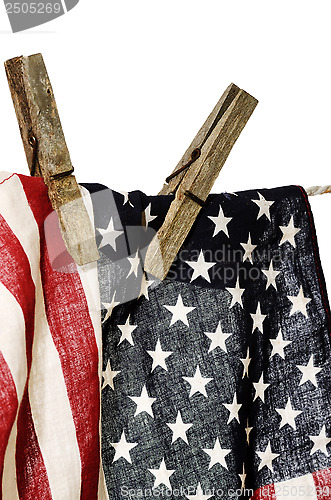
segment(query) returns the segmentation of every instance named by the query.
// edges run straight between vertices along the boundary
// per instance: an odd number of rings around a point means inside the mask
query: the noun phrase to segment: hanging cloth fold
[[[209,195],[207,200],[165,280],[161,282],[143,274],[143,259],[148,243],[161,226],[173,196],[148,196],[141,192],[117,193],[100,185],[84,184],[91,194],[101,258],[98,263],[102,316],[103,354],[102,403],[102,460],[110,500],[129,498],[254,498],[278,499],[290,492],[293,498],[325,499],[331,497],[331,371],[330,312],[326,288],[320,261],[313,218],[305,190],[296,186]]]
[[[54,217],[43,179],[0,171],[0,470],[0,498],[7,500],[23,499],[28,500],[106,500],[100,456],[100,386],[101,348],[100,303],[96,263],[78,268],[66,250],[60,234],[57,216]],[[63,255],[62,271],[52,265],[51,255]],[[93,219],[88,192],[87,206]]]

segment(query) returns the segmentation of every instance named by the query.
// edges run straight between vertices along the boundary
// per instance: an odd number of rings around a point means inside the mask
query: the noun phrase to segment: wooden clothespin
[[[73,168],[63,132],[52,88],[41,53],[27,57],[16,57],[5,62],[5,68],[29,168],[31,175],[42,176],[48,189],[48,194],[53,208],[58,214],[61,232],[68,251],[77,264],[82,265],[99,260],[99,254],[95,239],[95,235],[76,180],[73,174]]]
[[[163,224],[148,247],[145,258],[144,267],[146,273],[163,280],[169,271],[170,267],[181,247],[210,191],[232,148],[253,112],[259,101],[232,83],[226,90],[205,122],[173,172],[167,179],[159,194],[161,195],[175,193],[175,198],[171,204]]]

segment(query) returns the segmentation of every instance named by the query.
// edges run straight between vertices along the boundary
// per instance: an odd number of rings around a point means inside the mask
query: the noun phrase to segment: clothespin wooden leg
[[[68,149],[65,140],[52,88],[41,53],[27,57],[16,57],[5,62],[5,68],[28,164],[31,175],[42,176],[47,187],[50,200],[59,217],[60,227],[67,249],[77,264],[81,265],[98,260],[99,254],[96,244],[94,231],[82,198],[76,179],[72,174],[73,170]]]
[[[254,110],[258,102],[256,99],[232,83],[227,89],[202,127],[174,171],[180,170],[179,174],[173,176],[169,183],[164,185],[159,194],[167,194],[175,192],[176,196],[171,205],[163,224],[149,245],[145,258],[144,269],[149,274],[163,280],[167,274],[173,261],[178,253],[213,185],[231,150]],[[196,155],[194,161],[189,161],[192,155]],[[187,170],[181,168],[189,163]]]

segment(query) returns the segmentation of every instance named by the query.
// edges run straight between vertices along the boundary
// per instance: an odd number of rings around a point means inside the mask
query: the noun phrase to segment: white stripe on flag
[[[35,337],[29,386],[30,405],[38,441],[45,465],[52,494],[53,500],[73,499],[80,499],[81,471],[80,456],[76,437],[76,433],[58,353],[54,345],[45,314],[43,293],[39,265],[39,231],[19,178],[15,175],[0,185],[0,212],[20,242],[30,263],[32,277],[36,287],[36,310]],[[14,207],[20,206],[20,214]]]
[[[2,487],[3,495],[4,500],[7,498],[11,500],[18,500],[19,496],[17,488],[16,473],[16,448],[17,426],[17,416],[14,424],[9,438],[4,461],[4,467]]]
[[[7,179],[13,175],[13,173],[5,171],[0,171],[0,183]]]
[[[99,357],[100,403],[100,415],[101,413],[101,384],[102,362],[102,332],[100,316],[100,300],[97,261],[83,266],[77,266],[78,271],[84,288],[94,329],[96,341],[98,348]],[[100,468],[98,492],[98,500],[109,500],[101,458],[101,449],[100,452]],[[92,200],[89,192],[84,186],[79,186],[82,194],[83,200],[92,224],[94,228],[94,218]],[[100,432],[100,441],[101,439],[101,417],[99,426]]]
[[[78,271],[82,282],[88,305],[89,311],[93,325],[97,345],[99,353],[99,363],[101,368],[102,358],[102,347],[101,343],[102,339],[102,333],[100,317],[100,300],[98,276],[97,262],[93,262],[82,266],[77,266]],[[94,218],[92,202],[88,190],[82,186],[79,187],[81,191],[84,203],[91,221],[92,227],[94,227]]]
[[[98,487],[98,500],[109,500],[109,498],[106,483],[103,469],[102,462],[100,462],[99,484]]]
[[[276,499],[280,499],[284,500],[284,498],[291,500],[301,500],[304,498],[308,498],[311,500],[317,500],[317,496],[315,484],[312,474],[308,474],[306,475],[300,476],[283,482],[275,483],[274,488],[275,486]]]

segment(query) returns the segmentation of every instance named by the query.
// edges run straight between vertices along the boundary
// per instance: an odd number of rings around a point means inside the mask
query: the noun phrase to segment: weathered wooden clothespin
[[[94,231],[82,198],[80,190],[74,175],[69,153],[64,137],[52,88],[41,53],[26,57],[16,57],[5,62],[5,68],[28,164],[31,175],[42,176],[48,189],[48,194],[53,208],[58,214],[61,232],[68,251],[77,264],[81,265],[96,261],[99,257]]]
[[[171,204],[163,224],[148,247],[145,258],[144,267],[146,273],[163,280],[169,271],[171,265],[180,249],[209,193],[233,146],[257,105],[258,101],[253,97],[232,83],[226,90],[205,122],[173,172],[167,179],[159,194],[161,195],[175,193],[175,198]]]

